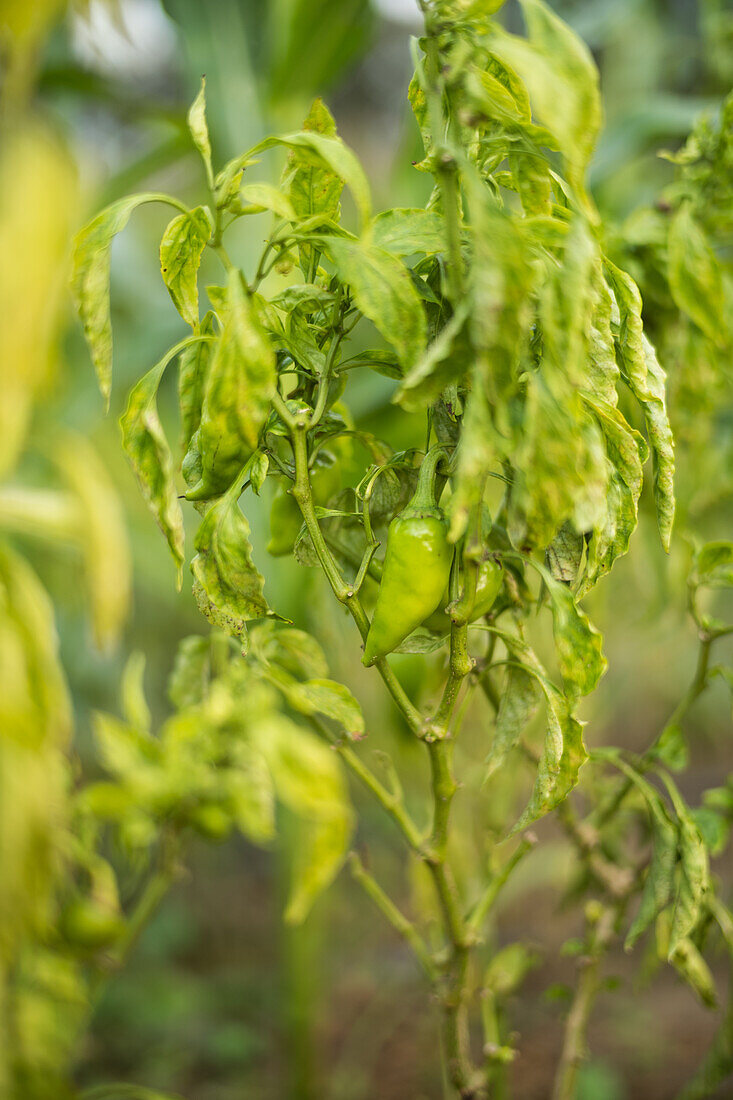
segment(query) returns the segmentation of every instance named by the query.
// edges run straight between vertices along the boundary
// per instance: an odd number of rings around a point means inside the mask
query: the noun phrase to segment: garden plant
[[[639,755],[587,737],[581,708],[606,671],[600,623],[591,622],[582,603],[623,555],[636,553],[636,524],[654,521],[665,552],[675,537],[675,446],[668,408],[666,366],[683,394],[703,371],[722,386],[733,339],[730,260],[733,99],[717,121],[703,120],[677,155],[675,181],[654,207],[622,230],[604,225],[585,179],[602,121],[598,73],[589,49],[542,0],[521,0],[527,35],[510,34],[494,17],[501,4],[488,0],[419,0],[424,19],[408,95],[425,150],[415,169],[433,181],[427,206],[374,211],[367,177],[322,100],[315,100],[300,131],[266,138],[222,167],[210,144],[203,82],[187,118],[207,186],[197,207],[158,191],[132,195],[102,210],[75,238],[72,287],[102,393],[108,402],[112,383],[111,246],[138,206],[154,202],[174,209],[159,246],[161,275],[181,319],[181,339],[134,385],[121,421],[122,444],[183,580],[189,526],[194,596],[212,630],[182,642],[171,676],[172,716],[153,732],[138,658],[127,665],[123,716],[97,715],[96,735],[107,776],[75,791],[70,861],[77,871],[60,907],[60,938],[48,951],[71,952],[93,992],[123,959],[178,872],[189,834],[220,838],[236,830],[258,845],[274,840],[280,804],[297,819],[286,922],[300,923],[343,864],[411,950],[425,977],[425,1013],[438,1012],[447,1095],[468,1099],[508,1096],[511,1061],[532,1056],[516,1038],[510,1000],[533,964],[533,951],[506,931],[500,951],[487,931],[498,896],[538,841],[534,828],[550,814],[575,847],[579,870],[570,899],[578,907],[577,982],[566,1016],[553,1096],[573,1100],[607,951],[618,941],[641,957],[643,939],[712,1008],[720,999],[708,960],[722,946],[733,956],[733,918],[709,861],[724,850],[733,813],[733,786],[723,781],[690,807],[672,775],[686,768],[686,714],[715,679],[733,685],[725,649],[733,627],[723,616],[733,579],[733,541],[696,539],[687,515],[694,474],[685,470],[684,534],[689,546],[689,628],[699,639],[698,658],[676,708]],[[429,768],[429,821],[412,805],[389,754],[375,758],[356,691],[328,675],[324,638],[285,616],[267,570],[275,557],[323,575],[323,589],[349,622],[343,634],[423,749]],[[349,781],[365,787],[394,823],[394,837],[425,877],[430,917],[406,912],[387,892],[359,843]],[[382,433],[359,428],[349,411],[350,388],[371,371],[390,380],[396,413]],[[454,832],[455,804],[470,791],[502,807],[502,829],[483,843],[466,875],[468,836]],[[733,1009],[727,1009],[710,1053],[684,1097],[708,1096],[733,1069]],[[110,831],[147,879],[130,912],[123,914],[103,841]],[[683,455],[717,445],[715,415],[699,406],[689,422],[679,417]],[[161,380],[178,365],[179,443],[168,439],[156,405]],[[464,722],[479,713],[485,730],[482,758],[467,763],[455,752]],[[268,550],[254,556],[246,514],[254,496],[269,506]],[[243,221],[265,245],[252,269],[240,268],[230,238]],[[220,260],[221,280],[199,291],[199,267],[207,250]],[[419,684],[400,675],[400,654],[418,655],[425,668]],[[262,165],[285,162],[278,185],[262,181]],[[397,422],[413,445],[397,448],[389,430]]]

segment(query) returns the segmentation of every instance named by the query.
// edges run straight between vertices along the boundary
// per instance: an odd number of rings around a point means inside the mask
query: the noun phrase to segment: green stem
[[[326,726],[314,716],[313,721],[323,736],[327,738],[352,772],[374,796],[383,808],[393,819],[405,838],[410,848],[420,854],[423,849],[423,838],[421,833],[407,811],[401,798],[386,787],[381,782],[350,746],[333,736]]]
[[[498,872],[492,876],[483,893],[471,911],[465,923],[470,933],[478,934],[488,914],[495,903],[500,892],[517,866],[537,842],[536,836],[531,832],[525,835],[514,852]]]
[[[586,1032],[594,1003],[601,986],[601,966],[603,958],[614,934],[614,929],[618,915],[618,907],[607,907],[602,912],[591,937],[589,952],[578,960],[580,973],[574,996],[566,1021],[563,1046],[552,1095],[553,1100],[575,1100],[578,1071],[587,1054]]]
[[[413,924],[397,907],[366,868],[356,853],[352,852],[349,856],[349,865],[352,876],[358,882],[394,928],[408,943],[430,981],[437,982],[438,972],[434,962],[422,938]]]

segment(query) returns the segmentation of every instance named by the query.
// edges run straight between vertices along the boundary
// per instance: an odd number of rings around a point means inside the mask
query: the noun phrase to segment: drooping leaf
[[[212,157],[210,140],[206,116],[206,99],[205,92],[206,78],[202,77],[200,89],[195,98],[189,110],[187,118],[188,127],[195,145],[201,155],[207,175],[207,180],[213,180]]]
[[[160,196],[152,193],[144,193],[119,199],[103,210],[84,228],[77,234],[74,243],[71,286],[103,397],[108,405],[111,386],[112,364],[112,333],[110,313],[110,255],[113,238],[124,229],[133,211],[142,204],[160,200]]]
[[[652,857],[646,877],[638,911],[627,934],[624,945],[628,952],[668,903],[672,895],[677,854],[677,830],[659,797],[648,799],[651,818],[653,845]]]
[[[554,640],[566,693],[571,697],[590,694],[596,687],[607,666],[602,650],[602,638],[582,609],[578,607],[575,598],[569,589],[555,580],[545,571],[542,575],[549,592],[553,618]]]
[[[582,177],[593,150],[601,121],[601,111],[598,72],[587,45],[541,0],[522,0],[522,8],[527,25],[528,40],[495,31],[490,45],[494,53],[517,73],[529,91],[533,115],[557,137],[566,160],[569,180],[574,187],[582,187]]]
[[[635,283],[627,274],[606,261],[606,270],[619,308],[618,343],[624,380],[643,409],[654,465],[654,494],[661,540],[665,550],[669,549],[675,507],[674,494],[674,443],[666,407],[665,388],[665,374],[657,360],[655,350],[644,335],[641,314],[641,297]]]
[[[199,321],[197,274],[203,251],[211,234],[211,227],[208,212],[200,205],[187,213],[178,215],[167,226],[160,244],[160,263],[162,276],[173,302],[181,317],[197,332]]]
[[[687,806],[669,776],[663,774],[663,779],[672,799],[679,823],[679,857],[677,887],[673,906],[668,958],[672,958],[695,928],[702,914],[705,895],[709,887],[709,861],[703,838]]]
[[[706,1007],[711,1008],[717,1007],[717,995],[714,978],[701,953],[690,939],[686,938],[678,943],[670,959],[672,964],[681,976],[695,992]]]
[[[580,769],[588,758],[582,737],[582,724],[573,714],[565,697],[545,681],[540,681],[546,700],[547,729],[535,784],[528,805],[509,834],[513,835],[553,809],[563,801],[577,783]]]
[[[209,507],[198,530],[195,541],[196,554],[191,564],[194,581],[194,590],[201,610],[212,623],[236,637],[245,634],[247,622],[267,616],[270,610],[263,595],[264,580],[252,562],[248,523],[237,504],[241,489],[238,479],[223,496]]]
[[[270,411],[270,403],[276,384],[275,355],[267,335],[262,329],[251,300],[245,293],[239,271],[233,271],[229,277],[227,292],[227,310],[222,331],[216,342],[204,385],[204,393],[198,441],[202,468],[202,482],[187,493],[189,499],[216,495],[227,489],[240,468],[256,448],[260,431]]]
[[[511,665],[507,671],[506,681],[501,698],[492,745],[486,760],[487,769],[486,778],[494,774],[501,766],[510,750],[517,744],[522,733],[531,720],[539,705],[541,692],[534,675],[522,667]]]
[[[214,340],[203,340],[191,344],[182,351],[179,360],[178,392],[181,421],[181,449],[185,453],[189,446],[192,437],[200,426],[204,393],[214,347]],[[207,311],[199,326],[199,334],[203,336],[214,336],[214,315],[212,311]]]
[[[463,302],[408,372],[394,399],[408,411],[417,411],[430,405],[450,383],[459,383],[472,362],[472,348],[468,333],[467,322],[470,311],[468,303]]]
[[[126,410],[120,419],[123,447],[131,462],[143,495],[165,536],[178,570],[179,586],[182,580],[182,567],[184,555],[184,540],[183,519],[175,483],[175,472],[172,454],[157,412],[157,392],[166,365],[183,349],[177,346],[171,350],[135,385],[130,393]]]
[[[408,369],[418,359],[425,347],[426,337],[426,321],[421,301],[403,264],[388,252],[374,246],[343,238],[328,238],[327,249],[333,260],[340,278],[349,286],[358,309],[372,322],[386,340],[395,350],[404,368]]]

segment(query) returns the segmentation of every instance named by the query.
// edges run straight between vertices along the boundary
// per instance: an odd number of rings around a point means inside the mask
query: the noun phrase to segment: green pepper
[[[60,914],[59,929],[64,939],[75,948],[92,951],[108,947],[120,938],[125,930],[124,920],[121,915],[91,898],[80,897],[71,901]]]
[[[270,539],[265,549],[274,557],[283,556],[292,552],[294,544],[303,523],[303,519],[298,505],[290,492],[280,488],[273,499],[270,514]],[[313,497],[316,504],[325,504],[341,486],[341,479],[337,463],[329,466],[316,467],[312,472],[310,478]]]
[[[435,502],[435,484],[436,468],[444,453],[443,447],[438,447],[428,453],[421,467],[416,491],[408,506],[389,524],[384,565],[374,613],[366,640],[363,664],[368,665],[391,652],[438,607],[448,583],[454,549],[448,538],[448,522],[442,510]]]
[[[503,568],[490,557],[480,562],[473,603],[467,620],[473,622],[485,615],[492,607],[501,588],[503,577]],[[446,609],[450,603],[450,595],[447,587],[438,609],[424,621],[423,625],[435,633],[445,633],[451,628],[451,615]]]

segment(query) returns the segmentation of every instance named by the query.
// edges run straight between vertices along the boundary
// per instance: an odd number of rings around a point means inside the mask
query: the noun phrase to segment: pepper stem
[[[427,452],[420,467],[416,490],[408,506],[411,509],[436,508],[435,485],[438,464],[446,457],[447,449],[444,444],[438,444]]]

